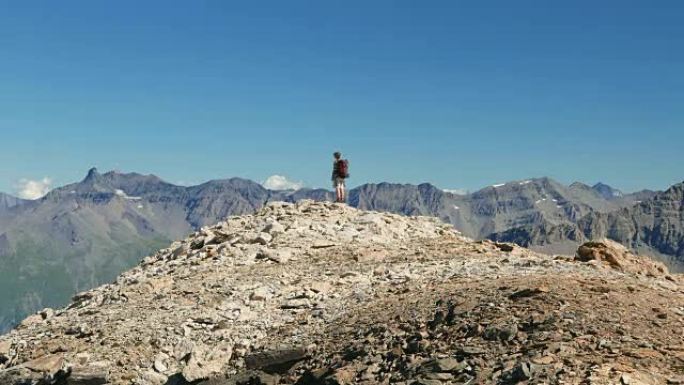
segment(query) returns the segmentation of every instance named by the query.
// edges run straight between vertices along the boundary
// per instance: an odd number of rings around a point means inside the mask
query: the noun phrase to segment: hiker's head
[[[340,152],[336,152],[333,154],[335,159],[339,160],[341,158],[342,154]]]

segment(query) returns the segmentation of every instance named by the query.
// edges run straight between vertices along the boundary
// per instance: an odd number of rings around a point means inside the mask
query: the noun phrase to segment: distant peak
[[[100,174],[97,169],[96,167],[92,167],[88,172],[86,176],[85,181],[91,180],[100,176]]]
[[[683,182],[672,185],[663,193],[666,194],[677,194],[681,195],[684,191],[684,182]]]
[[[437,188],[437,187],[430,183],[425,182],[418,185],[419,188],[427,190],[441,190]]]
[[[565,186],[552,177],[544,176],[543,177],[537,178],[534,180],[538,183],[543,185],[552,186],[556,188],[560,188]]]
[[[598,182],[591,188],[607,199],[617,198],[623,196],[622,192],[602,182]]]
[[[590,189],[591,187],[584,183],[577,181],[576,181],[569,185],[571,186],[568,187],[575,188],[583,188]]]

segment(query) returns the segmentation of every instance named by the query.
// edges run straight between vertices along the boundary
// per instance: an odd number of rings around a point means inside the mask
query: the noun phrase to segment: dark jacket
[[[332,179],[334,180],[337,178],[344,178],[344,177],[340,172],[340,168],[341,162],[345,161],[342,159],[338,159],[340,160],[335,160],[333,164]]]

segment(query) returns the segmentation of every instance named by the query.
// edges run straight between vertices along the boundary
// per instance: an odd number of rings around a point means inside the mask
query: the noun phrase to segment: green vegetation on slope
[[[141,258],[167,245],[169,240],[158,237],[147,239],[118,234],[108,240],[102,239],[92,239],[85,245],[72,249],[66,249],[51,239],[43,239],[39,241],[26,236],[17,242],[14,253],[3,257],[0,266],[0,332],[5,331],[36,309],[63,306],[76,292],[111,281],[121,272],[137,264]]]

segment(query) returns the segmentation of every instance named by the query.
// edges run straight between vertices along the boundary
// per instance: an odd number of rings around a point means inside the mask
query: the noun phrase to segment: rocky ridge
[[[76,295],[69,306],[60,310],[46,309],[25,319],[16,329],[0,338],[0,384],[373,384],[384,383],[436,385],[477,383],[622,384],[684,384],[684,286],[681,278],[658,264],[640,265],[639,258],[606,242],[590,245],[574,259],[546,256],[510,244],[470,240],[437,219],[364,211],[337,204],[303,201],[296,203],[272,202],[254,215],[232,216],[144,259],[139,266],[118,276],[116,282]]]
[[[491,238],[500,241],[514,242],[523,245],[540,247],[563,244],[572,247],[594,239],[609,238],[631,249],[656,258],[667,264],[673,271],[684,272],[683,260],[684,256],[684,183],[679,183],[662,192],[657,193],[651,197],[634,205],[606,213],[592,212],[580,218],[575,222],[544,226],[525,226],[508,230],[502,233],[494,234]]]

